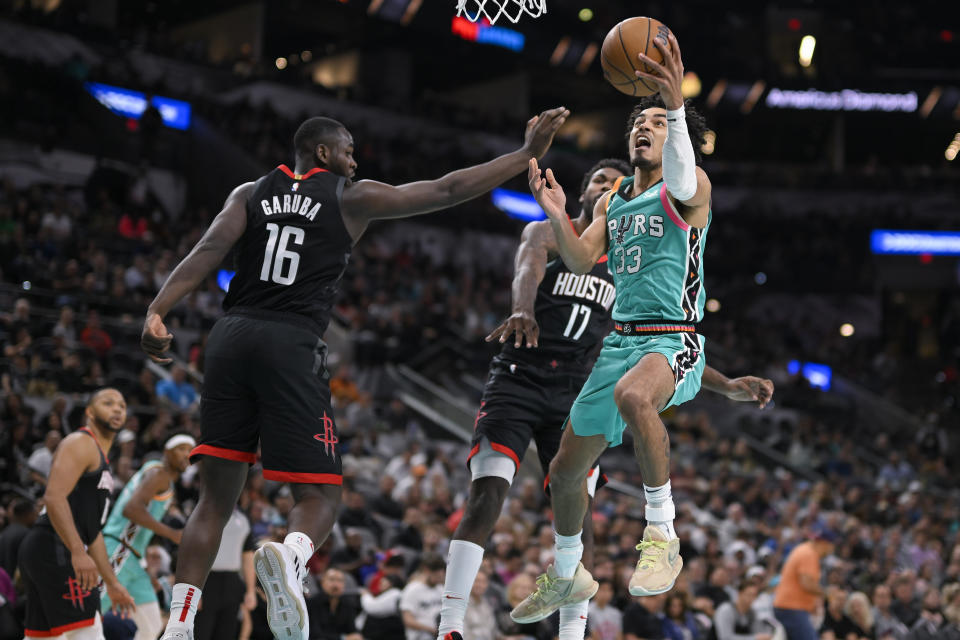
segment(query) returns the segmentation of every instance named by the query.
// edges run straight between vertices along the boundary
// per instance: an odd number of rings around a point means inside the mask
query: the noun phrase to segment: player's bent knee
[[[634,411],[651,409],[657,411],[657,404],[648,391],[638,385],[629,383],[622,379],[616,385],[614,391],[614,399],[615,403],[622,414]]]
[[[290,486],[294,501],[298,503],[304,500],[314,500],[319,499],[329,503],[334,507],[338,506],[342,495],[342,486],[330,484],[291,483]]]
[[[564,490],[570,490],[581,486],[589,471],[591,464],[589,461],[584,465],[580,465],[578,460],[565,458],[558,455],[550,462],[550,483],[551,491]]]

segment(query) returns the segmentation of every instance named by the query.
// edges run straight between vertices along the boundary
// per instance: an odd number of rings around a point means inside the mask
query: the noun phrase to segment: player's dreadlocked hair
[[[629,163],[621,159],[615,158],[606,158],[599,161],[588,170],[583,176],[580,189],[580,196],[584,193],[589,184],[590,180],[595,173],[601,169],[608,168],[612,168],[620,172],[626,176],[632,175],[633,171]]]
[[[694,150],[696,164],[700,165],[702,161],[701,148],[705,141],[706,123],[704,116],[697,111],[690,100],[684,100],[685,115],[688,131]],[[627,125],[626,137],[628,140],[636,120],[642,111],[651,108],[666,108],[661,96],[658,92],[649,96],[642,97],[631,113]]]
[[[337,131],[346,129],[343,124],[333,119],[324,117],[312,117],[303,122],[297,130],[294,136],[295,155],[299,158],[312,158],[315,154],[316,147],[320,144],[330,144]]]

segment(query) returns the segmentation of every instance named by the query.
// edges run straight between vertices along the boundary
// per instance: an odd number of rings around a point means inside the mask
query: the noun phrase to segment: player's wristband
[[[685,201],[693,197],[697,190],[696,164],[693,146],[689,136],[685,119],[685,110],[682,106],[675,110],[667,110],[667,135],[663,151],[663,178],[669,192],[676,200]]]

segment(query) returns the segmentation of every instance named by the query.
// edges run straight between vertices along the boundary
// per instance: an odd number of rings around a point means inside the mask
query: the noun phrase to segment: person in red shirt
[[[101,328],[99,314],[94,310],[90,310],[88,314],[87,323],[81,334],[81,342],[93,350],[99,358],[104,359],[113,347],[113,342],[110,336]]]

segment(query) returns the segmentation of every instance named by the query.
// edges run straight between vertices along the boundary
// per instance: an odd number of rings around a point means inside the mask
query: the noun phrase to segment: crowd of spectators
[[[908,330],[867,339],[821,335],[788,312],[757,327],[743,303],[764,293],[872,294],[876,275],[867,251],[866,229],[884,219],[873,210],[836,219],[822,212],[787,220],[760,209],[737,212],[712,228],[706,287],[725,304],[703,324],[710,341],[730,352],[730,373],[762,372],[778,382],[777,403],[798,410],[788,418],[752,421],[753,434],[786,460],[780,467],[739,440],[718,433],[708,416],[686,409],[668,417],[673,446],[673,481],[685,568],[673,592],[635,600],[625,592],[643,525],[641,503],[630,495],[603,489],[594,516],[597,551],[593,573],[602,585],[589,614],[592,640],[783,640],[771,609],[785,557],[815,531],[834,531],[837,543],[824,560],[824,596],[814,608],[822,640],[921,640],[960,637],[960,501],[948,461],[958,452],[945,433],[955,419],[960,303],[955,297],[934,305],[921,346]],[[43,489],[59,439],[80,427],[85,394],[109,383],[125,392],[132,411],[110,459],[122,484],[176,431],[199,435],[196,374],[202,374],[204,335],[219,314],[223,293],[215,277],[171,314],[171,329],[196,338],[181,346],[184,363],[167,374],[146,366],[137,346],[143,310],[177,261],[199,238],[211,215],[202,207],[176,219],[161,211],[139,175],[117,182],[101,166],[83,190],[45,184],[22,190],[0,185],[0,628],[15,628],[20,610],[15,586],[16,545],[42,505]],[[507,314],[512,264],[489,259],[465,242],[458,262],[438,262],[412,244],[381,242],[374,235],[356,248],[335,313],[352,338],[353,366],[335,370],[332,384],[344,457],[345,492],[337,528],[311,561],[310,610],[315,638],[395,638],[405,628],[408,640],[428,640],[435,628],[446,547],[460,516],[468,479],[461,444],[424,438],[424,426],[398,399],[364,388],[357,373],[389,363],[416,362],[440,341],[452,341],[461,357],[458,366],[482,376],[490,352],[481,339]],[[552,552],[551,512],[537,480],[523,476],[518,482],[497,525],[471,596],[466,640],[555,637],[555,620],[519,629],[506,613],[530,591]],[[824,362],[925,417],[923,429],[900,435],[854,430],[855,412],[825,417],[818,409],[827,396],[784,372],[789,357]],[[400,131],[386,139],[355,129],[362,175],[396,182],[436,175],[480,159],[451,138]],[[197,100],[197,113],[229,131],[234,141],[269,166],[287,159],[294,123],[264,107]],[[255,465],[239,504],[256,540],[282,540],[292,499],[286,488],[264,480]],[[168,588],[177,548],[159,540],[145,557],[159,592]],[[52,144],[68,125],[39,88],[32,99],[35,123],[58,122],[39,133]],[[198,495],[190,472],[180,482],[168,522],[181,527]],[[243,638],[268,638],[261,598],[244,610]],[[608,457],[611,478],[633,486],[641,484],[633,464],[615,452]],[[457,221],[490,213],[490,204],[477,202]],[[93,73],[117,74],[136,77],[120,63]],[[8,123],[32,116],[7,104]]]

